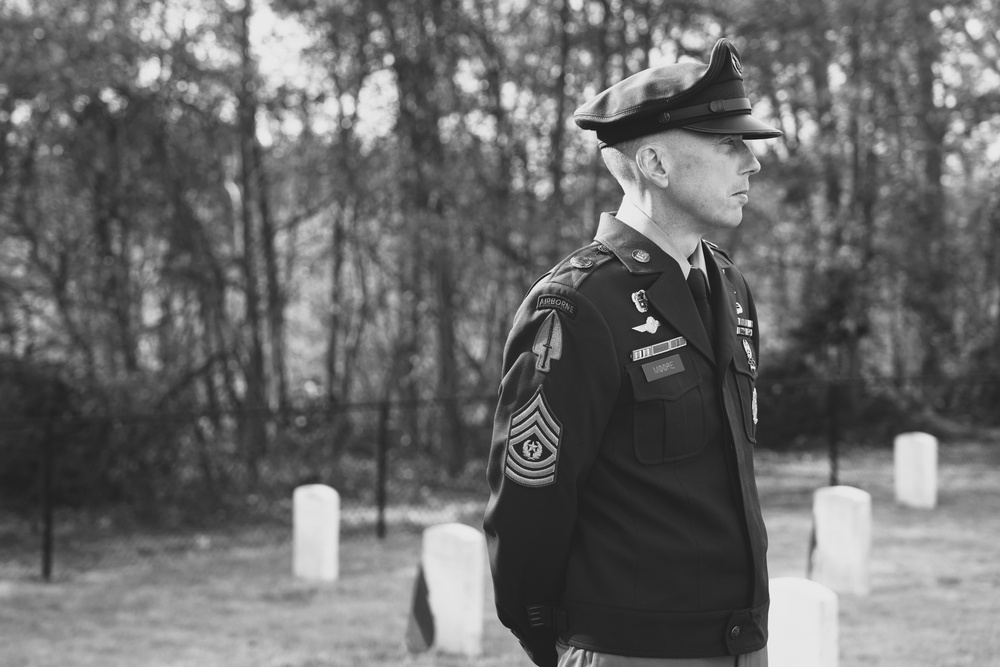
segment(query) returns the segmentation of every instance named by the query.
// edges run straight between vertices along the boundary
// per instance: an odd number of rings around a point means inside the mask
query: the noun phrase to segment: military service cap
[[[574,120],[584,130],[595,130],[601,143],[609,145],[674,128],[679,128],[708,133],[741,135],[745,139],[779,138],[783,132],[751,116],[751,104],[744,91],[742,63],[737,48],[726,39],[720,39],[713,48],[709,64],[686,62],[647,69],[629,77],[610,87],[575,111]]]

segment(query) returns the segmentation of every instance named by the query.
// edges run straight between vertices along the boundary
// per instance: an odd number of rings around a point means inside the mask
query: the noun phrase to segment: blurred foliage
[[[194,488],[253,487],[294,455],[321,469],[329,437],[372,446],[347,426],[294,438],[315,448],[290,446],[279,421],[258,418],[266,410],[289,416],[296,405],[342,406],[383,401],[440,401],[430,425],[415,410],[398,413],[390,428],[431,443],[434,467],[458,479],[486,455],[489,409],[468,410],[459,397],[494,393],[506,330],[525,290],[552,262],[592,237],[600,211],[615,209],[620,192],[601,165],[595,139],[572,125],[572,110],[599,90],[647,66],[704,55],[718,37],[729,36],[741,47],[756,114],[785,129],[782,140],[754,143],[762,163],[741,228],[716,241],[729,250],[755,287],[764,339],[762,391],[785,444],[820,424],[825,398],[766,385],[771,379],[875,381],[881,389],[847,401],[848,416],[951,410],[995,420],[996,385],[946,391],[923,382],[878,382],[886,378],[1000,373],[1000,32],[993,0],[740,0],[676,3],[654,0],[0,0],[0,352],[28,373],[5,383],[27,400],[59,380],[65,411],[88,419],[93,433],[60,473],[90,476],[103,498],[159,502]],[[30,484],[34,436],[21,439],[20,489]],[[207,415],[120,425],[112,415]]]

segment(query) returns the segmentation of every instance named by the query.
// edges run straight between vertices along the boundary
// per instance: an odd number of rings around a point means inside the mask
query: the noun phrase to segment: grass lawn
[[[483,657],[470,659],[433,654],[407,655],[402,642],[420,535],[392,531],[387,539],[353,538],[341,542],[341,580],[327,585],[306,584],[291,577],[291,551],[286,539],[216,540],[199,550],[165,548],[127,566],[98,566],[78,571],[58,569],[51,584],[27,576],[8,576],[0,563],[0,667],[259,666],[263,667],[498,666],[528,665],[515,640],[495,619],[488,593]],[[939,506],[933,511],[896,508],[892,495],[891,451],[854,452],[841,470],[841,483],[858,485],[872,493],[875,525],[870,596],[840,596],[841,666],[897,667],[1000,666],[1000,445],[941,444]],[[770,536],[770,576],[805,576],[813,489],[826,483],[828,472],[823,456],[760,454],[758,461],[760,489]]]

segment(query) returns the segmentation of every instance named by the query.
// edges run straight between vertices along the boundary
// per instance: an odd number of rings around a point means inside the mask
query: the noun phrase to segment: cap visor
[[[703,133],[740,135],[745,139],[761,139],[776,138],[783,135],[782,131],[758,120],[749,114],[736,115],[716,118],[682,126],[686,129]]]

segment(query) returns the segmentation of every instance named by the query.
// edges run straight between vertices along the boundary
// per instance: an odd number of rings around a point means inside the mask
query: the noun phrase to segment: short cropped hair
[[[611,145],[603,147],[601,151],[601,155],[609,171],[624,189],[629,185],[639,183],[639,172],[636,160],[637,149],[647,137],[641,137],[624,141]]]

